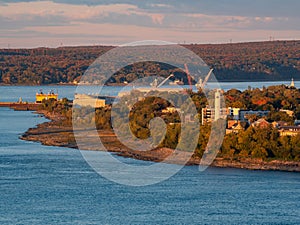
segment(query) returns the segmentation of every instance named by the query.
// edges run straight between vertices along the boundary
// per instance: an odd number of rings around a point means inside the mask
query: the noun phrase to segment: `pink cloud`
[[[169,9],[172,6],[160,4],[153,5],[152,10],[142,9],[135,5],[127,4],[117,4],[92,6],[57,3],[50,1],[39,1],[35,2],[9,3],[5,5],[0,5],[1,17],[12,22],[12,27],[14,20],[18,25],[15,30],[19,32],[11,33],[7,32],[13,30],[13,26],[11,29],[0,28],[0,45],[6,47],[8,42],[12,46],[27,45],[46,45],[57,46],[62,42],[66,44],[121,44],[127,42],[149,39],[156,39],[174,42],[192,42],[213,43],[226,42],[231,39],[234,41],[248,40],[267,40],[271,35],[277,38],[296,39],[300,38],[300,31],[296,29],[284,28],[287,30],[279,30],[285,26],[276,27],[276,23],[279,21],[284,24],[290,22],[289,18],[273,17],[230,16],[214,15],[209,15],[198,13],[189,14],[187,13],[174,12],[162,13],[154,12],[153,8],[157,7]],[[56,19],[59,23],[48,23],[52,26],[44,25],[43,22],[33,24],[37,20],[41,18]],[[33,32],[33,36],[30,37],[26,36],[29,32]],[[64,23],[60,23],[59,19],[63,20]],[[271,28],[267,27],[271,24]]]
[[[151,15],[152,21],[154,24],[160,24],[161,25],[162,24],[164,19],[164,15],[158,14],[153,14]]]

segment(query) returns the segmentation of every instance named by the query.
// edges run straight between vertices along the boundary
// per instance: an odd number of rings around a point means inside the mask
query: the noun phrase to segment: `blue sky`
[[[225,43],[231,40],[235,42],[267,40],[272,36],[276,39],[300,39],[300,18],[298,10],[300,9],[300,1],[296,0],[195,0],[182,1],[178,0],[169,1],[157,0],[144,1],[138,0],[50,0],[46,1],[40,0],[1,0],[0,5],[0,47],[36,47],[41,46],[56,47],[62,45],[76,45],[111,44],[115,45],[144,40],[160,40],[178,43]]]

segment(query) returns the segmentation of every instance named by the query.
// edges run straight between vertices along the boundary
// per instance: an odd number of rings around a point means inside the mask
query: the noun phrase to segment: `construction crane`
[[[197,88],[199,89],[203,89],[208,81],[213,71],[213,69],[210,69],[209,73],[207,75],[204,80],[205,81],[202,81],[201,77],[196,85]]]
[[[185,63],[184,65],[186,74],[187,74],[188,81],[190,88],[191,91],[193,89],[192,84],[191,77],[187,64]]]
[[[159,84],[158,85],[158,81],[156,77],[155,79],[150,85],[155,88],[159,88],[160,87],[167,82],[170,78],[174,76],[174,74],[172,74],[170,75]]]

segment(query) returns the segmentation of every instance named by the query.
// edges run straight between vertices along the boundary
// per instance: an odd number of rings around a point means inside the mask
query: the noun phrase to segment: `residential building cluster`
[[[265,119],[271,111],[257,110],[250,110],[238,108],[226,107],[221,107],[220,95],[220,91],[218,89],[215,94],[214,106],[212,107],[208,105],[204,108],[202,108],[202,113],[201,124],[203,125],[214,122],[221,118],[227,119],[227,125],[226,134],[233,133],[237,133],[245,129],[250,126],[262,128],[266,128],[272,126],[278,129],[281,136],[295,136],[300,134],[300,121],[296,120],[293,126],[290,126],[287,122],[283,121],[277,121],[270,123]],[[284,110],[282,109],[278,111],[285,112],[289,116],[293,116],[294,112],[290,110]],[[259,118],[260,119],[253,121],[250,117]]]

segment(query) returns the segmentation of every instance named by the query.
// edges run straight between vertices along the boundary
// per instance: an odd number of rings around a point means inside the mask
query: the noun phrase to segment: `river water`
[[[14,101],[14,102],[18,101],[21,96],[23,101],[31,102],[35,101],[35,93],[41,90],[47,93],[48,92],[53,91],[56,93],[58,93],[60,98],[65,97],[70,98],[68,99],[73,99],[76,91],[77,86],[61,86],[63,85],[58,86],[54,85],[55,86],[0,86],[0,102]],[[281,80],[276,82],[221,82],[217,84],[215,83],[209,83],[209,88],[221,87],[222,89],[226,91],[233,88],[243,91],[249,87],[254,88],[262,88],[263,86],[267,87],[273,85],[280,85],[282,84],[289,85],[291,81],[282,82]],[[103,95],[116,96],[124,87],[119,87],[104,87],[101,92]],[[94,86],[87,86],[85,94],[86,93],[94,94],[92,93],[98,93],[100,87]],[[295,81],[295,86],[300,89],[300,81]],[[163,86],[166,87],[172,88],[176,88],[173,86]],[[184,88],[190,88],[187,84]],[[196,91],[195,87],[192,88]]]
[[[6,108],[0,108],[0,224],[289,224],[300,224],[300,173],[265,171],[253,171],[234,169],[211,168],[201,173],[197,166],[184,167],[180,172],[165,181],[158,184],[142,187],[133,187],[117,184],[100,176],[87,164],[78,150],[46,146],[35,143],[19,140],[19,136],[29,128],[46,120],[30,112],[16,112]],[[0,87],[1,98],[11,102],[15,97],[26,96],[30,100],[36,87]],[[54,87],[59,89],[59,93],[67,97],[71,97],[75,87]],[[132,159],[119,158],[127,163],[136,162]],[[145,165],[152,164],[149,162],[138,161],[138,164]]]

